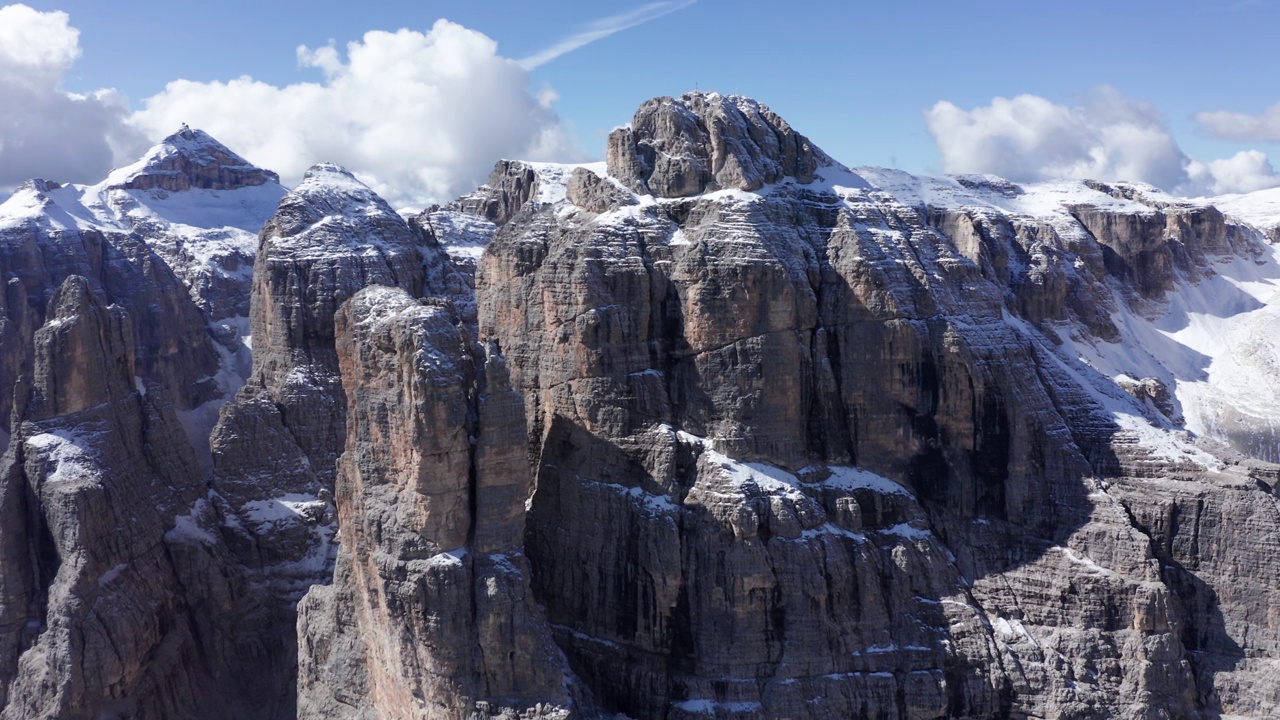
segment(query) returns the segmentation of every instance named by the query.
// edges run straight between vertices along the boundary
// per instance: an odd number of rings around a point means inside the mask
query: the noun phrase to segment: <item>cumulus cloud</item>
[[[64,92],[58,87],[66,73],[81,54],[78,30],[70,26],[66,12],[41,12],[20,4],[0,7],[0,188],[11,187],[35,176],[65,182],[88,182],[100,179],[118,162],[145,148],[142,136],[127,123],[127,102],[112,89],[82,95]]]
[[[1214,160],[1204,163],[1193,161],[1189,163],[1187,168],[1191,186],[1213,195],[1240,193],[1245,193],[1280,186],[1280,179],[1266,154],[1256,150],[1245,150],[1229,158]]]
[[[1204,112],[1196,114],[1194,118],[1202,130],[1215,137],[1228,140],[1258,142],[1280,142],[1280,102],[1255,115],[1225,111]]]
[[[407,205],[449,199],[482,183],[497,158],[560,159],[576,155],[550,106],[554,93],[531,93],[528,73],[518,62],[498,55],[496,43],[485,35],[442,19],[425,33],[404,29],[394,32],[373,31],[346,46],[345,55],[333,46],[297,49],[299,65],[322,70],[324,80],[277,87],[245,77],[227,82],[198,83],[179,79],[145,102],[133,121],[155,138],[172,131],[184,122],[205,130],[254,163],[278,171],[286,184],[297,182],[308,166],[319,161],[337,162],[356,172],[389,200]]]
[[[1023,95],[1010,99],[996,97],[991,105],[966,111],[946,101],[940,102],[926,112],[926,121],[942,155],[944,168],[949,172],[989,172],[1022,182],[1066,178],[1122,179],[1144,181],[1169,189],[1185,181],[1184,165],[1188,161],[1153,106],[1124,96],[1113,88],[1101,88],[1090,93],[1079,107],[1062,106],[1035,95]]]
[[[1280,180],[1265,154],[1254,150],[1242,152],[1231,158],[1199,162],[1185,155],[1158,111],[1151,104],[1128,97],[1113,88],[1103,87],[1090,92],[1074,107],[1059,105],[1036,95],[1021,95],[1011,99],[996,97],[990,105],[967,110],[942,100],[926,112],[926,122],[942,156],[944,171],[954,173],[991,173],[1022,182],[1070,178],[1145,182],[1175,193],[1193,195],[1244,192],[1280,185]]]

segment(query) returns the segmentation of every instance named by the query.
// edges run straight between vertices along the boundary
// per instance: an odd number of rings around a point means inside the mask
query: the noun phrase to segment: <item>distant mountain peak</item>
[[[171,191],[181,191],[196,188],[227,190],[279,182],[278,174],[253,165],[204,131],[191,128],[184,123],[179,130],[152,147],[138,162],[115,171],[108,177],[108,185],[137,190],[160,189]]]

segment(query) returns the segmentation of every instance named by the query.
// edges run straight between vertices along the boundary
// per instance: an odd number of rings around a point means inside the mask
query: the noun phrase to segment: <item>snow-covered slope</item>
[[[28,242],[66,258],[84,258],[87,248],[106,246],[123,256],[123,263],[149,279],[129,282],[180,283],[196,308],[183,311],[201,319],[216,342],[208,345],[218,357],[218,370],[204,379],[208,389],[179,409],[195,448],[206,456],[208,435],[222,403],[241,385],[249,370],[248,312],[253,266],[261,227],[272,216],[286,191],[274,173],[256,168],[204,132],[184,127],[149,150],[139,161],[114,171],[96,185],[64,185],[37,179],[22,185],[0,208],[0,233],[15,250]],[[62,272],[85,273],[104,261],[89,251],[86,265],[46,257],[38,262],[56,276]],[[153,327],[160,320],[139,307],[134,323],[143,328],[139,337],[157,335],[157,352],[164,356],[164,329]],[[175,297],[164,302],[181,304]]]
[[[1256,227],[1265,232],[1273,242],[1280,242],[1280,188],[1273,188],[1245,194],[1226,195],[1209,200],[1226,214]]]
[[[41,189],[53,206],[39,208],[54,222],[83,231],[136,234],[161,256],[189,289],[193,300],[215,321],[247,316],[248,289],[259,229],[271,216],[286,191],[273,173],[256,168],[204,132],[183,128],[148,151],[137,163],[113,171],[104,181],[93,185],[66,185],[45,182]],[[37,187],[28,183],[0,208],[0,226],[34,210]]]
[[[1181,274],[1163,298],[1154,303],[1116,303],[1110,317],[1120,335],[1106,340],[1067,326],[1060,327],[1063,359],[1082,363],[1113,382],[1124,394],[1105,387],[1099,390],[1121,426],[1142,436],[1147,444],[1165,444],[1204,459],[1204,455],[1184,448],[1186,436],[1178,428],[1223,442],[1248,455],[1272,462],[1280,461],[1280,327],[1280,248],[1266,242],[1264,233],[1280,225],[1280,190],[1194,200],[1173,197],[1147,185],[1117,184],[1132,199],[1103,192],[1101,184],[1067,181],[1018,186],[990,177],[921,178],[881,169],[859,168],[859,174],[904,202],[962,209],[981,209],[1041,220],[1068,234],[1089,232],[1077,220],[1072,209],[1084,206],[1140,216],[1168,207],[1197,208],[1215,207],[1230,218],[1247,223],[1259,230],[1245,253],[1225,252],[1209,257],[1210,265],[1199,272]],[[1172,391],[1172,403],[1162,412],[1155,400],[1162,387]]]

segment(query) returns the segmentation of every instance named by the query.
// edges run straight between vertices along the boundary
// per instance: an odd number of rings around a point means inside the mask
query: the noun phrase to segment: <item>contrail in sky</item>
[[[643,24],[694,4],[698,0],[665,0],[647,4],[632,11],[593,21],[584,26],[582,30],[518,62],[525,70],[532,70],[574,50],[623,30]]]

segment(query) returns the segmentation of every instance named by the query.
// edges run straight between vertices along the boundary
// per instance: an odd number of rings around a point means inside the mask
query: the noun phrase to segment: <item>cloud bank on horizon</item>
[[[1280,102],[1270,106],[1257,115],[1225,111],[1203,112],[1195,115],[1195,119],[1202,129],[1218,139],[1258,142],[1280,142]]]
[[[1241,193],[1280,186],[1280,179],[1266,154],[1256,150],[1242,151],[1231,157],[1204,162],[1188,157],[1178,144],[1158,110],[1149,103],[1129,97],[1110,87],[1099,87],[1087,93],[1075,107],[1056,104],[1040,96],[1025,94],[1010,99],[997,96],[989,105],[966,110],[942,100],[925,112],[926,124],[939,149],[946,173],[989,173],[1020,182],[1068,179],[1124,180],[1146,182],[1176,194],[1194,196]],[[1271,108],[1272,116],[1242,116],[1231,113],[1202,113],[1195,116],[1202,128],[1217,136],[1266,142],[1268,128],[1280,139],[1280,104]]]
[[[226,82],[173,81],[129,120],[153,138],[163,136],[184,122],[199,127],[256,164],[278,171],[286,185],[296,183],[308,167],[320,160],[336,162],[356,172],[370,187],[394,203],[413,204],[450,199],[479,185],[499,157],[553,160],[577,155],[551,106],[553,94],[532,95],[527,70],[498,54],[496,43],[483,34],[440,19],[426,33],[405,29],[394,32],[372,31],[346,46],[345,58],[335,46],[297,49],[299,65],[323,71],[323,83],[305,82],[279,87],[244,77]]]
[[[20,4],[0,8],[0,188],[11,187],[36,175],[65,182],[92,182],[141,155],[147,147],[186,123],[204,130],[252,162],[278,172],[285,184],[296,184],[310,165],[323,160],[345,165],[394,204],[415,205],[451,199],[482,183],[496,159],[575,160],[583,154],[569,139],[552,107],[553,91],[531,92],[529,70],[592,42],[686,7],[697,0],[657,2],[586,25],[583,30],[520,62],[500,55],[495,40],[442,18],[428,30],[370,31],[341,51],[333,46],[296,48],[299,67],[320,69],[324,81],[275,86],[243,76],[223,83],[175,80],[133,112],[113,89],[82,96],[61,91],[59,85],[80,54],[79,35],[65,12],[40,12]]]
[[[532,92],[529,71],[590,43],[692,5],[697,0],[663,0],[589,23],[542,51],[517,61],[499,54],[496,42],[481,33],[441,19],[428,30],[371,31],[345,47],[296,48],[299,67],[320,69],[324,80],[276,86],[246,76],[223,82],[173,81],[134,111],[114,89],[78,95],[61,90],[61,83],[81,54],[78,31],[64,12],[40,12],[21,4],[0,7],[0,190],[37,176],[64,182],[91,182],[136,159],[148,146],[186,123],[205,130],[254,163],[279,172],[285,184],[294,184],[315,161],[332,161],[347,166],[393,203],[413,205],[446,200],[475,188],[499,157],[560,161],[582,159],[553,109],[553,91]],[[1227,194],[1280,186],[1280,179],[1266,153],[1248,149],[1228,158],[1201,161],[1185,155],[1155,107],[1106,87],[1092,91],[1071,107],[1033,95],[993,99],[991,104],[966,110],[943,100],[925,112],[926,125],[937,145],[944,171],[992,173],[1020,182],[1065,178],[1143,181],[1183,195]],[[1256,115],[1222,111],[1198,113],[1195,118],[1202,131],[1219,138],[1252,142],[1280,142],[1280,103]]]

